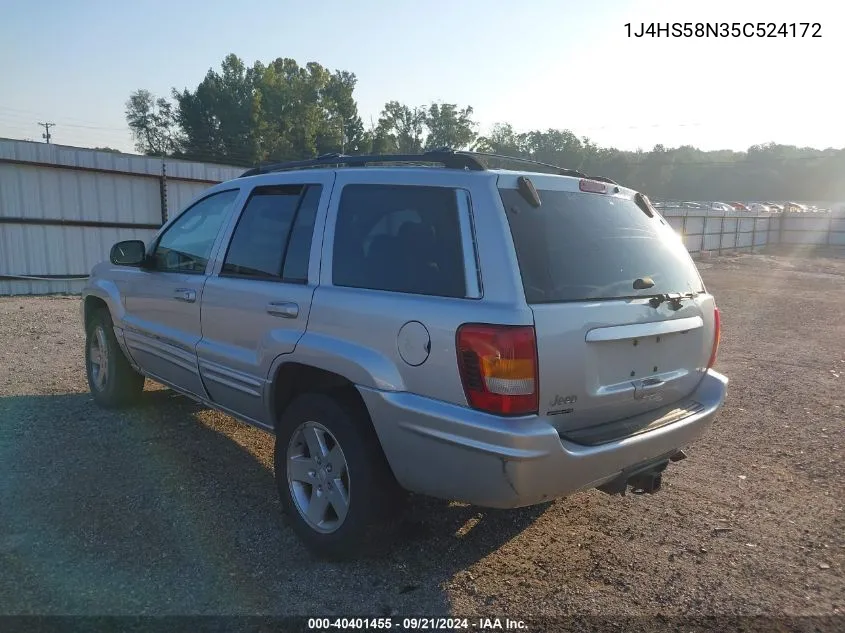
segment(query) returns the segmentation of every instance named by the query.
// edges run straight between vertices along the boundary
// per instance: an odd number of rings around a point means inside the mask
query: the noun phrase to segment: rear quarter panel
[[[389,391],[406,391],[465,406],[466,400],[458,371],[456,352],[456,331],[463,323],[494,323],[529,326],[533,321],[532,313],[522,298],[518,272],[514,265],[515,255],[507,233],[507,224],[497,200],[496,180],[494,174],[420,168],[415,170],[344,169],[338,173],[327,216],[319,287],[315,292],[307,330],[290,359],[333,371],[362,386]],[[447,187],[466,190],[470,193],[478,265],[480,269],[481,298],[449,298],[334,286],[332,278],[334,236],[339,201],[345,184],[412,184]],[[413,365],[403,360],[399,348],[401,327],[412,320],[422,324],[430,337],[430,354],[421,364]]]

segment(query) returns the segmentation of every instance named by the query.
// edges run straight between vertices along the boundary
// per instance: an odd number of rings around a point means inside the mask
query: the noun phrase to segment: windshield
[[[540,303],[646,296],[672,292],[702,292],[703,284],[690,257],[676,233],[657,216],[649,217],[632,200],[614,196],[561,191],[540,190],[541,207],[534,208],[514,189],[500,190],[513,237],[527,302]],[[634,280],[647,277],[654,282],[653,287],[634,291]]]

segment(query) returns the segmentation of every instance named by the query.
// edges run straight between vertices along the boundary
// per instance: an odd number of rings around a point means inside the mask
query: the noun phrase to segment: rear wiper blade
[[[651,307],[656,308],[665,302],[669,302],[669,307],[673,310],[679,310],[682,306],[682,300],[687,299],[694,298],[699,294],[695,292],[688,292],[686,293],[665,293],[652,296],[649,300]]]

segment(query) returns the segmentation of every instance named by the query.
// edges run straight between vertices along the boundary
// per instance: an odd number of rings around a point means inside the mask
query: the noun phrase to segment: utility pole
[[[49,144],[51,139],[50,128],[55,126],[55,123],[49,122],[38,122],[38,125],[45,128],[45,133],[41,137],[45,139],[47,144]]]

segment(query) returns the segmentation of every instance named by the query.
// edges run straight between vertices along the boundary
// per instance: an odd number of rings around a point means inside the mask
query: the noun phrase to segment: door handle
[[[181,288],[174,291],[174,298],[178,300],[187,302],[192,303],[196,301],[196,291],[192,289]]]
[[[266,305],[266,311],[273,316],[278,316],[284,318],[297,318],[299,311],[299,306],[293,302],[272,302]]]

